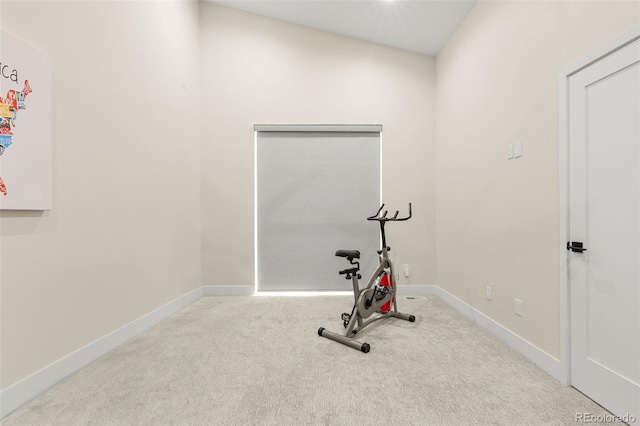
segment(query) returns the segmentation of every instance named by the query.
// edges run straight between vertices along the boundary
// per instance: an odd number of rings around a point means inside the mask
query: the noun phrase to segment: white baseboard
[[[250,285],[240,285],[236,286],[203,286],[203,296],[241,296],[254,295],[255,290],[254,286]]]
[[[240,285],[238,286],[203,286],[203,296],[243,296],[256,294],[254,286],[246,285]],[[437,294],[439,287],[434,285],[399,285],[397,289],[398,295],[411,295],[416,296]],[[284,292],[295,295],[296,291]],[[352,291],[345,291],[345,294],[352,294]],[[300,292],[301,294],[307,292]]]
[[[483,328],[491,333],[503,342],[538,366],[557,380],[562,381],[562,373],[560,361],[511,331],[487,316],[438,286],[425,286],[435,288],[434,294],[461,313],[474,321]]]
[[[0,392],[0,420],[22,405],[26,403],[69,375],[99,358],[131,338],[146,330],[178,311],[201,298],[203,294],[203,288],[200,287],[164,305],[81,348],[5,389]]]
[[[246,285],[240,285],[238,286],[203,286],[203,296],[243,296],[256,294],[254,286]],[[408,295],[417,296],[438,294],[436,293],[441,289],[435,285],[398,285],[397,290],[398,294],[403,296]],[[296,291],[286,292],[290,295],[295,295]],[[352,294],[352,291],[344,291],[345,294]],[[283,292],[275,292],[279,294]],[[299,292],[303,294],[307,292]]]

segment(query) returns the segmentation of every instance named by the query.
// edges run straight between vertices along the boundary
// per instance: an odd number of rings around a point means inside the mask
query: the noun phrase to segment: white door
[[[640,418],[640,50],[640,41],[636,40],[571,76],[569,80],[569,145],[570,167],[569,190],[569,233],[571,242],[583,243],[586,251],[571,250],[569,254],[569,276],[571,339],[571,384],[616,415]]]

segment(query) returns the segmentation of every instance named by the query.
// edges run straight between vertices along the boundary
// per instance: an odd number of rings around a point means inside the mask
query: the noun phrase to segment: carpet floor
[[[234,297],[205,297],[132,339],[70,376],[2,420],[2,425],[380,425],[575,425],[577,413],[604,414],[605,410],[573,388],[564,386],[532,363],[435,296],[419,299],[398,298],[399,311],[416,315],[416,323],[395,319],[377,322],[359,334],[359,339],[372,345],[368,355],[317,335],[319,326],[338,332],[343,330],[340,314],[351,309],[352,298],[347,296],[291,297],[238,296]]]

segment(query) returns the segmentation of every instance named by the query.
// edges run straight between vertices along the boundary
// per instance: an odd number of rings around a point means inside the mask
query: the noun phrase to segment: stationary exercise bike
[[[346,345],[366,353],[370,351],[370,344],[356,341],[354,336],[373,322],[393,317],[415,322],[415,316],[398,312],[396,297],[396,284],[394,278],[394,267],[389,255],[390,247],[386,245],[385,224],[392,221],[407,221],[412,217],[411,203],[409,203],[409,216],[398,219],[399,210],[393,217],[387,217],[388,210],[381,214],[384,204],[379,209],[375,215],[366,219],[379,222],[382,241],[382,248],[377,252],[379,256],[379,264],[369,280],[367,286],[363,289],[359,289],[359,279],[363,278],[359,275],[360,263],[354,260],[360,258],[360,252],[356,250],[338,250],[334,255],[348,259],[353,267],[339,271],[339,275],[345,275],[345,279],[352,280],[354,295],[354,303],[351,313],[343,313],[341,317],[346,330],[344,335],[329,331],[322,327],[318,331],[318,335]]]

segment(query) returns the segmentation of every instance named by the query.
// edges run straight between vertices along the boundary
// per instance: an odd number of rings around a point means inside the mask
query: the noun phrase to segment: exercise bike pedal
[[[343,313],[341,316],[342,321],[343,319],[343,324],[344,328],[347,328],[350,320],[351,319],[351,315],[347,313]]]

